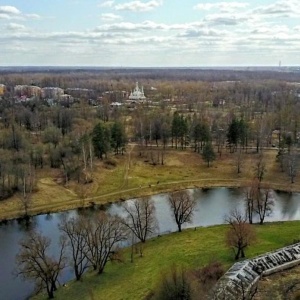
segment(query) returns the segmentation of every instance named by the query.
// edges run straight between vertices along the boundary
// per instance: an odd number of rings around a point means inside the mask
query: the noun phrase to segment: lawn
[[[144,257],[140,258],[136,253],[133,264],[130,261],[130,249],[123,249],[124,263],[109,263],[103,274],[99,276],[92,272],[85,274],[82,282],[69,282],[66,287],[61,287],[55,294],[55,299],[78,299],[82,300],[99,299],[121,300],[130,299],[144,299],[155,287],[159,283],[162,273],[170,269],[173,264],[189,269],[195,269],[203,266],[212,261],[218,260],[227,268],[234,263],[232,252],[225,245],[224,238],[227,227],[224,225],[186,230],[181,233],[176,233],[154,238],[146,242]],[[247,257],[252,257],[287,245],[300,238],[300,222],[296,221],[292,222],[283,222],[260,225],[254,225],[257,233],[257,242],[246,251]],[[39,295],[34,299],[46,299],[46,295]]]

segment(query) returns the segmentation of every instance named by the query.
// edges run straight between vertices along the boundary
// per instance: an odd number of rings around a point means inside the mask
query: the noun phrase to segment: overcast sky
[[[300,0],[272,0],[231,1],[169,0],[111,0],[0,0],[0,66],[23,65],[87,66],[146,67],[181,66],[232,66],[259,65],[278,66],[280,60],[283,65],[300,65]]]

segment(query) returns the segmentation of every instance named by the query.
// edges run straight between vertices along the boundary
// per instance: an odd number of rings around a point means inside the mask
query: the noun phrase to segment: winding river
[[[22,300],[27,298],[33,291],[33,285],[27,281],[23,281],[14,275],[15,265],[15,257],[19,248],[18,244],[20,240],[25,237],[29,230],[33,228],[41,232],[52,239],[52,250],[55,254],[55,247],[60,235],[58,228],[58,224],[64,215],[70,216],[78,214],[77,210],[70,211],[46,215],[41,215],[33,217],[29,228],[16,220],[0,225],[0,299],[11,300]],[[182,227],[185,228],[199,226],[207,226],[223,224],[225,215],[235,208],[243,209],[244,205],[243,200],[243,194],[242,189],[216,188],[203,190],[198,189],[190,190],[197,201],[197,206],[193,218],[193,222]],[[271,216],[266,217],[265,221],[270,222],[277,221],[300,220],[300,193],[295,193],[291,194],[273,191],[272,195],[274,198],[275,204],[273,212]],[[172,217],[167,201],[168,194],[160,194],[152,196],[155,205],[160,234],[164,234],[176,231],[177,227]],[[123,215],[122,203],[115,203],[107,207],[107,211],[112,214]],[[66,269],[60,281],[64,282],[73,278],[73,272]]]

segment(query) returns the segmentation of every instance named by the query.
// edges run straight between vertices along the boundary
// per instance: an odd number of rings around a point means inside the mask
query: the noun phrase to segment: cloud
[[[269,5],[260,6],[252,10],[252,13],[272,17],[299,17],[300,11],[300,2],[297,0],[280,0],[276,2]]]
[[[26,30],[26,27],[24,25],[15,23],[9,23],[9,24],[5,26],[5,29],[12,31],[22,31]]]
[[[152,10],[162,5],[162,1],[159,1],[154,0],[145,2],[137,1],[133,1],[122,4],[118,4],[114,6],[115,9],[119,11],[125,11],[140,12],[144,12]]]
[[[115,1],[106,1],[101,3],[97,6],[101,7],[104,7],[109,8],[113,7]]]
[[[207,15],[204,19],[204,21],[210,23],[208,24],[217,26],[221,25],[225,25],[229,26],[238,25],[245,22],[249,21],[250,18],[251,20],[251,16],[249,16],[242,14],[209,14],[211,15]]]
[[[40,16],[36,14],[23,14],[20,10],[13,6],[0,6],[0,19],[12,20],[13,19],[19,20],[30,19],[40,19]]]
[[[217,9],[221,11],[222,12],[230,12],[234,11],[238,9],[247,8],[245,7],[249,6],[249,3],[243,2],[219,2],[217,3],[200,3],[194,6],[194,9],[197,10],[208,10]]]
[[[21,13],[16,7],[10,6],[0,6],[0,14],[16,15],[20,14]]]
[[[119,15],[118,15],[111,13],[104,13],[101,15],[101,19],[104,21],[111,21],[122,20],[122,17]]]
[[[206,37],[214,37],[224,35],[224,31],[219,31],[214,29],[208,28],[202,28],[200,29],[191,29],[187,30],[184,32],[179,34],[178,36],[181,37],[189,38]]]

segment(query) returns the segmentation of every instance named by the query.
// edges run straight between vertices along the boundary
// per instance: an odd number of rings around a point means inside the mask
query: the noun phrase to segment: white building
[[[129,100],[145,100],[146,98],[144,94],[143,85],[141,89],[139,88],[138,83],[139,82],[136,82],[136,86],[133,92],[132,90],[129,97]]]
[[[60,88],[56,87],[46,87],[42,88],[42,97],[48,99],[52,99],[57,100],[64,94],[64,90]]]

